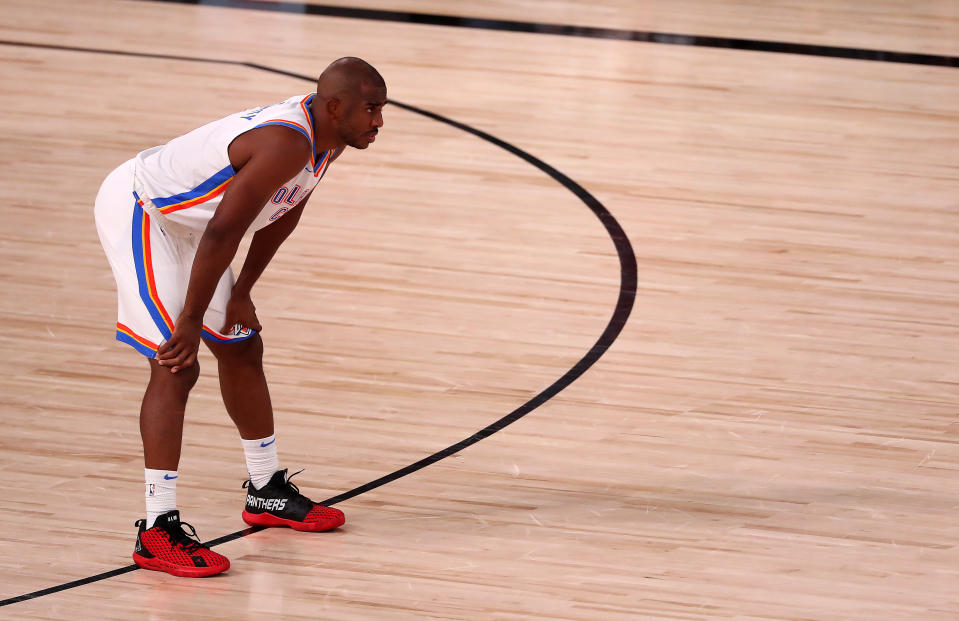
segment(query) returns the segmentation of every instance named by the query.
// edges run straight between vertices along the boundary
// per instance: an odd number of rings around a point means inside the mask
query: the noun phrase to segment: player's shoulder
[[[282,125],[272,124],[258,127],[238,137],[237,140],[248,144],[254,152],[275,154],[279,152],[302,152],[307,158],[312,149],[312,145],[309,139],[300,133]]]
[[[291,166],[308,161],[313,151],[312,124],[306,104],[310,96],[298,95],[270,105],[252,109],[239,114],[238,118],[249,125],[239,133],[229,146],[229,156],[234,168],[247,163],[252,157],[272,159],[282,162],[289,162]]]
[[[235,117],[239,120],[248,122],[254,126],[258,126],[265,123],[287,122],[295,126],[301,126],[305,132],[309,123],[307,105],[311,95],[297,95],[275,103],[249,109],[236,114]]]
[[[292,170],[297,169],[309,161],[312,150],[312,143],[301,134],[281,125],[272,124],[258,127],[238,136],[229,147],[229,154],[232,166],[238,170],[253,159],[270,162]]]

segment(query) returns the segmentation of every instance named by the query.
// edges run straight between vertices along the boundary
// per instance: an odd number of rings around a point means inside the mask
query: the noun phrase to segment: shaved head
[[[314,103],[310,104],[313,114],[314,123],[322,132],[326,132],[339,144],[365,150],[375,140],[379,129],[383,124],[382,108],[388,103],[385,81],[378,71],[364,60],[354,57],[345,57],[334,61],[322,72],[317,81],[317,90]]]
[[[347,100],[358,95],[363,91],[364,87],[385,88],[385,81],[374,67],[362,59],[355,57],[343,57],[332,62],[320,75],[317,81],[317,93],[322,100],[337,99],[341,101]]]

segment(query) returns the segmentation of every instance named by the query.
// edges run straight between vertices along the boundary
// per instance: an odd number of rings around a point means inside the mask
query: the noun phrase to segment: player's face
[[[338,128],[339,137],[342,142],[355,148],[366,149],[375,139],[379,129],[384,124],[383,120],[382,109],[387,102],[387,93],[385,87],[378,87],[366,84],[360,90],[351,100],[345,103],[346,110]]]

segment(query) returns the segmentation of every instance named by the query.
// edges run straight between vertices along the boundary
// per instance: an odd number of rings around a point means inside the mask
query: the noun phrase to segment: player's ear
[[[332,98],[326,101],[326,105],[327,111],[330,117],[335,120],[339,120],[342,116],[343,110],[343,106],[341,101],[337,98]]]

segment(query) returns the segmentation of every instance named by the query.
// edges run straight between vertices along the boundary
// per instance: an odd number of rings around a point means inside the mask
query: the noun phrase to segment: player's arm
[[[222,331],[226,331],[236,323],[257,331],[262,329],[255,312],[255,308],[250,296],[252,288],[281,245],[289,236],[297,225],[306,203],[311,195],[310,193],[278,220],[259,230],[254,235],[241,271],[234,286],[225,314],[225,324]]]
[[[229,155],[232,166],[237,171],[214,215],[209,222],[200,240],[192,268],[183,311],[177,320],[173,334],[158,350],[157,357],[159,364],[169,367],[174,373],[193,364],[196,358],[202,327],[202,320],[219,280],[234,257],[242,237],[259,212],[280,186],[298,173],[308,159],[310,146],[301,135],[286,128],[274,126],[251,131],[237,137],[229,147]]]

